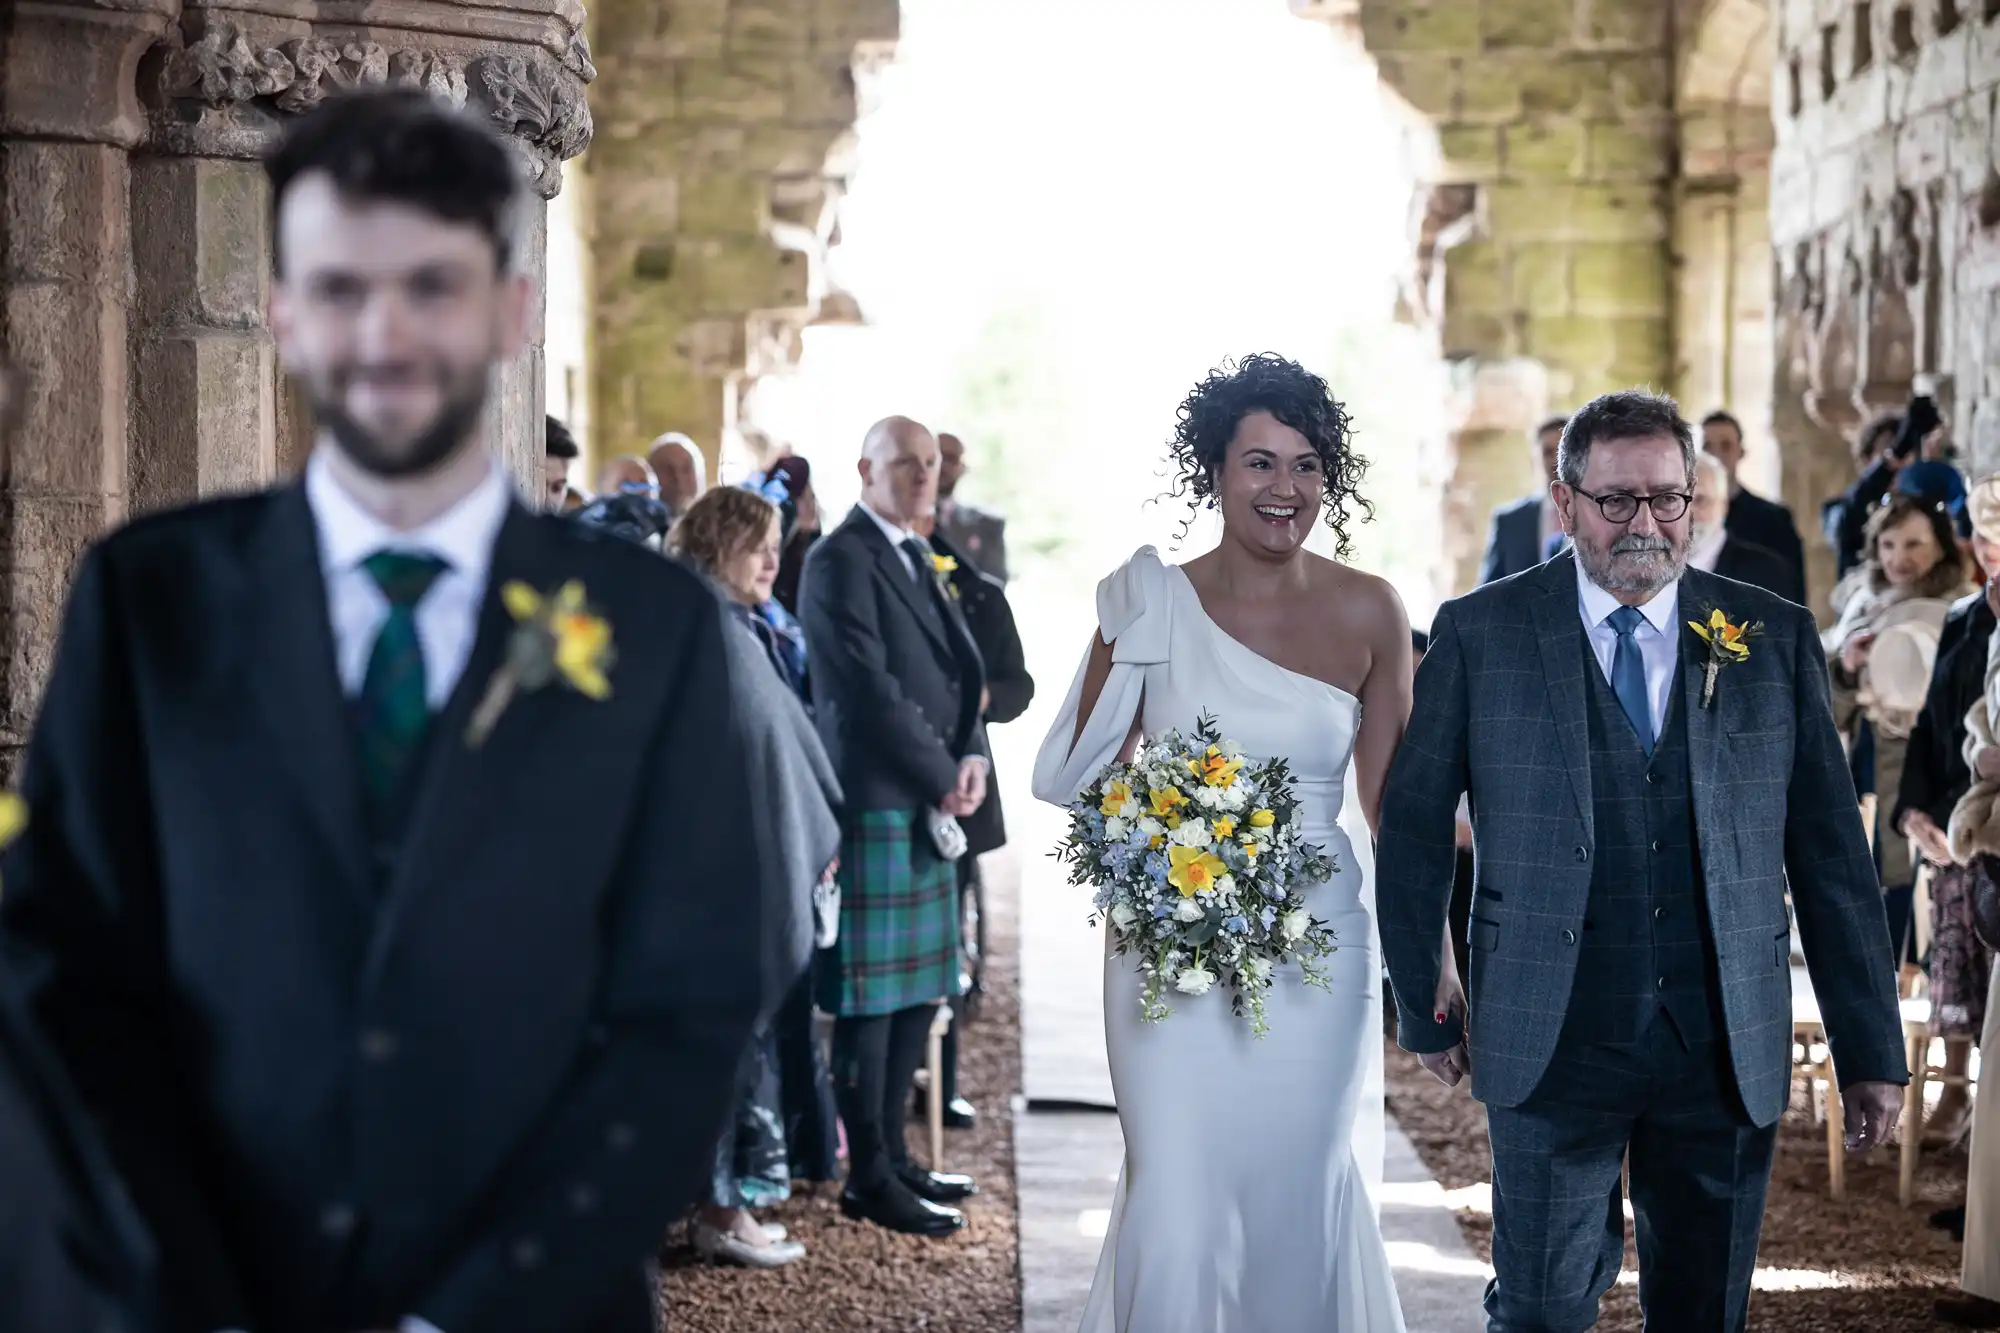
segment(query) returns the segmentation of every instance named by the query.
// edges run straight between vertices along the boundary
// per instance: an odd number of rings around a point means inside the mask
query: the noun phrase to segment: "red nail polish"
[[[1446,1022],[1447,1014],[1443,1012],[1437,1012],[1435,1015],[1435,1021],[1441,1023]]]

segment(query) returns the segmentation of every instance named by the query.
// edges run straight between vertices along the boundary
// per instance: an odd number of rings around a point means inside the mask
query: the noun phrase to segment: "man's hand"
[[[1869,653],[1876,636],[1872,633],[1859,633],[1852,636],[1843,647],[1841,653],[1841,664],[1849,675],[1858,675],[1867,662]]]
[[[1954,865],[1948,837],[1924,811],[1913,810],[1907,813],[1903,822],[1903,832],[1916,843],[1925,858],[1935,865],[1943,867]]]
[[[1842,1094],[1847,1149],[1851,1153],[1860,1153],[1887,1142],[1900,1117],[1905,1091],[1901,1085],[1885,1082],[1860,1082],[1843,1089]]]

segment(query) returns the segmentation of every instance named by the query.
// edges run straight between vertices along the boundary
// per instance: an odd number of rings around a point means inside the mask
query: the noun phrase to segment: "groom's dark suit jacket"
[[[1454,863],[1454,812],[1461,793],[1469,792],[1475,837],[1475,916],[1491,926],[1472,942],[1469,1038],[1474,1095],[1498,1107],[1518,1106],[1532,1094],[1549,1063],[1568,1010],[1592,998],[1572,995],[1596,849],[1585,670],[1599,670],[1583,630],[1573,552],[1449,603],[1439,611],[1417,678],[1413,716],[1385,788],[1378,870],[1382,944],[1398,999],[1400,1042],[1415,1052],[1443,1051],[1461,1038],[1456,1020],[1440,1026],[1430,1011]],[[1712,608],[1765,626],[1745,661],[1722,667],[1710,707],[1701,706],[1704,643],[1683,627],[1679,649],[1698,851],[1707,909],[1707,945],[1713,956],[1737,1087],[1756,1124],[1774,1123],[1787,1100],[1791,1035],[1786,881],[1841,1082],[1908,1080],[1885,919],[1846,761],[1831,719],[1824,653],[1810,613],[1762,590],[1689,569],[1679,587],[1683,623]]]
[[[174,1330],[345,1333],[419,1315],[447,1333],[648,1329],[654,1320],[643,1271],[671,1219],[695,1197],[760,1003],[758,852],[740,817],[753,803],[725,660],[725,609],[695,575],[645,549],[513,506],[499,533],[472,658],[433,732],[401,855],[387,884],[372,873],[311,512],[301,489],[290,488],[139,519],[83,558],[22,783],[32,820],[5,860],[0,935],[25,965],[38,1010],[160,1242]],[[612,625],[618,653],[606,702],[556,686],[518,694],[480,750],[466,744],[468,718],[503,659],[511,624],[497,591],[509,579],[549,590],[577,578]]]

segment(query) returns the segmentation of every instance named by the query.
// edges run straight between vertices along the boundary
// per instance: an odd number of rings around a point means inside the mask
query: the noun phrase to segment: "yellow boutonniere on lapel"
[[[1712,702],[1718,673],[1723,666],[1748,660],[1750,653],[1748,640],[1762,633],[1762,622],[1734,622],[1720,608],[1711,610],[1706,622],[1691,621],[1687,624],[1708,646],[1708,655],[1704,665],[1703,706],[1708,707]]]
[[[960,595],[958,589],[949,577],[959,569],[959,562],[953,557],[932,552],[930,558],[933,574],[939,585],[949,596],[955,599]]]
[[[588,607],[582,582],[571,580],[547,597],[524,582],[510,581],[501,588],[501,600],[516,623],[508,642],[506,656],[473,716],[466,737],[474,749],[482,745],[517,692],[538,690],[560,679],[585,697],[600,701],[610,697],[609,672],[615,661],[610,623]]]

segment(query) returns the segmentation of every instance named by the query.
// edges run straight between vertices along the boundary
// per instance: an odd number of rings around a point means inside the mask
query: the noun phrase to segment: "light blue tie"
[[[1653,752],[1655,741],[1644,662],[1634,635],[1645,619],[1637,608],[1621,605],[1607,620],[1618,635],[1610,678],[1615,695],[1648,756]]]

